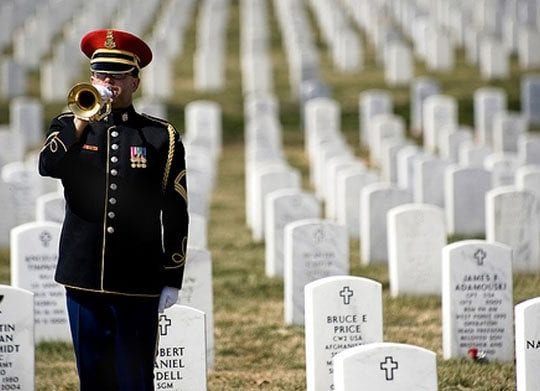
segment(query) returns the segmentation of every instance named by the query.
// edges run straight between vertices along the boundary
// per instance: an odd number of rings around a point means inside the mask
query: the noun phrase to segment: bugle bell
[[[111,109],[111,104],[112,92],[104,86],[95,86],[89,83],[82,82],[74,85],[70,90],[68,94],[68,107],[74,114],[77,117],[87,121],[99,121],[110,113]]]

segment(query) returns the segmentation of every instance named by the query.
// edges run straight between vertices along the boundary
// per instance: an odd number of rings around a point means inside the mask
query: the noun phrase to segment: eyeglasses
[[[94,71],[93,76],[100,80],[104,80],[108,78],[116,80],[125,80],[128,76],[132,75],[128,73],[121,74],[101,73],[95,72]]]

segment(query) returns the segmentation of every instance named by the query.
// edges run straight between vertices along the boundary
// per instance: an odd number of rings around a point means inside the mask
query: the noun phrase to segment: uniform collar
[[[117,109],[113,109],[111,114],[110,115],[112,118],[114,123],[119,124],[127,122],[133,119],[134,118],[136,113],[134,108],[132,104],[129,107]]]

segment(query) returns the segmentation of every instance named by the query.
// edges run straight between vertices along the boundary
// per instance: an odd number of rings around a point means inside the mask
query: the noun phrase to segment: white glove
[[[179,289],[177,288],[165,286],[161,292],[158,309],[159,313],[163,313],[165,309],[170,307],[177,302],[179,293]]]

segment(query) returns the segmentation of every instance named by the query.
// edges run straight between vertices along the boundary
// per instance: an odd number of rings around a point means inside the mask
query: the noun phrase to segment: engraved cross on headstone
[[[52,239],[52,235],[47,231],[43,231],[39,236],[39,238],[43,246],[44,247],[48,247]]]
[[[354,293],[350,288],[349,286],[345,286],[339,293],[339,296],[343,298],[343,303],[346,305],[350,304],[350,299],[353,295]]]
[[[477,249],[473,256],[476,259],[478,266],[482,266],[485,258],[486,258],[487,255],[485,251],[481,249]]]
[[[380,369],[385,371],[385,377],[387,381],[392,381],[394,378],[394,370],[398,370],[398,362],[394,361],[392,356],[385,356],[385,361],[380,363]]]
[[[172,322],[167,316],[163,314],[164,315],[160,315],[159,319],[159,323],[160,335],[163,336],[167,335],[168,330],[167,330],[170,325],[171,327]]]
[[[317,230],[314,234],[314,241],[315,243],[319,243],[325,240],[325,233],[323,229],[317,229]]]

